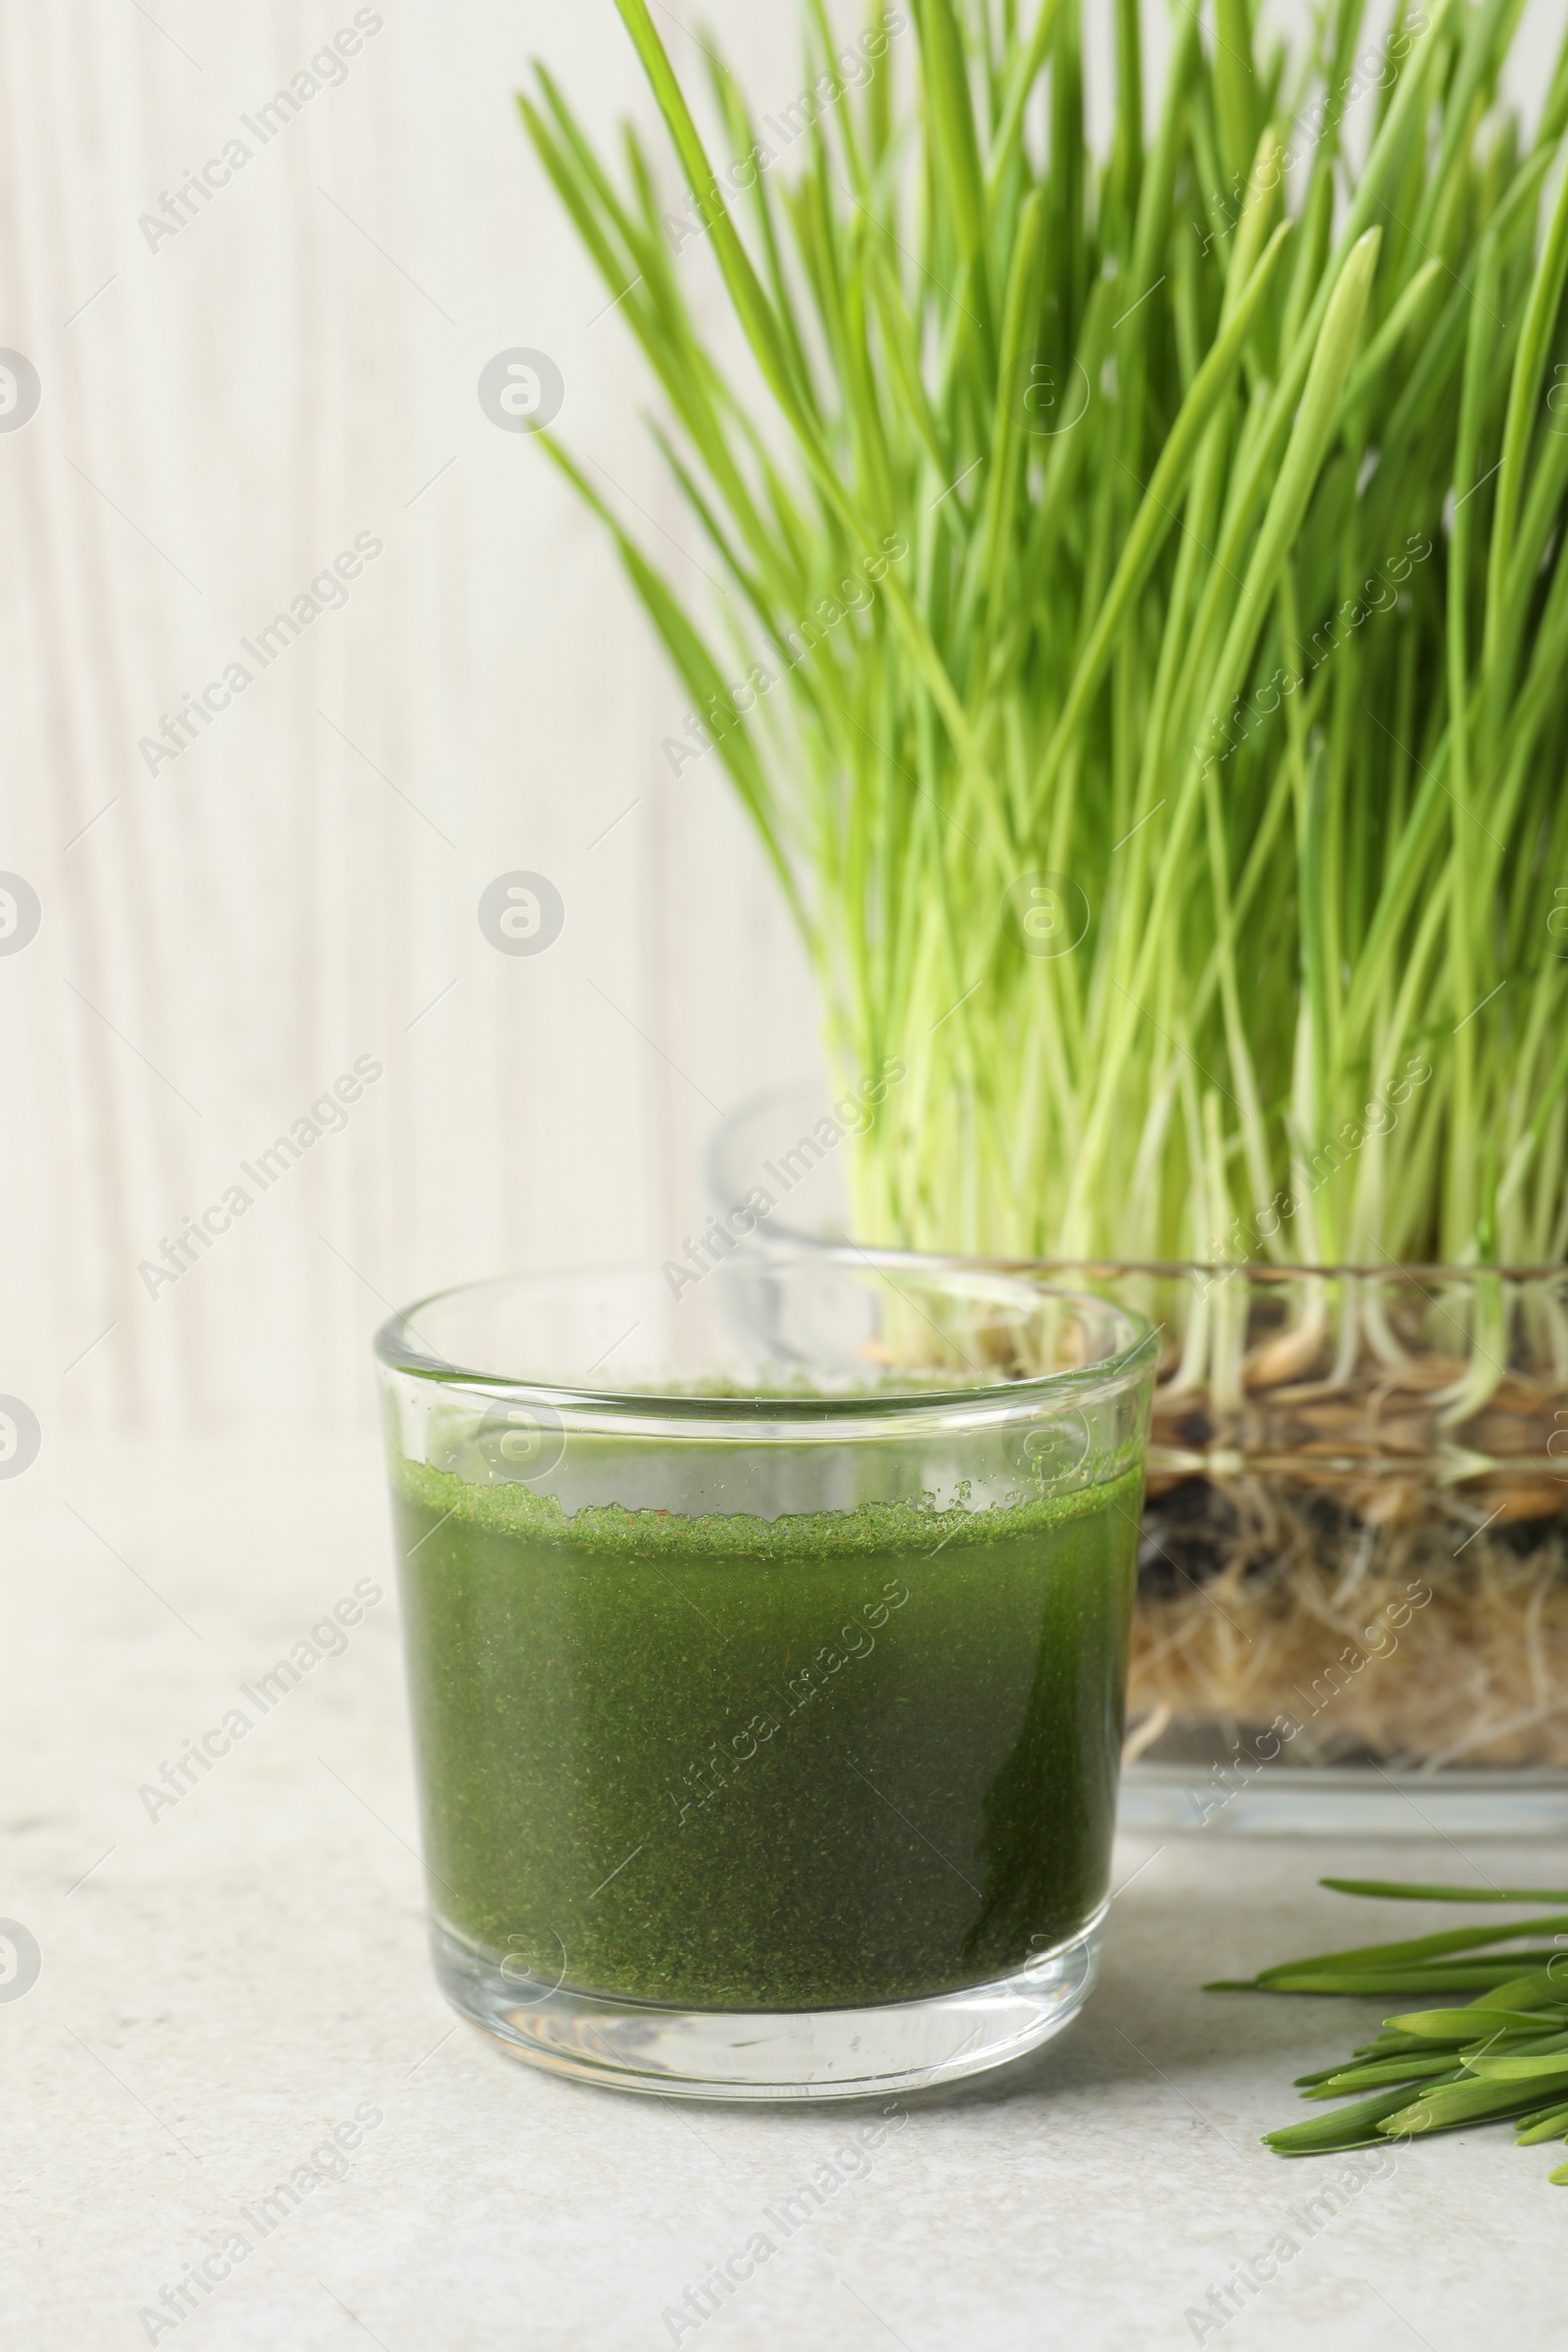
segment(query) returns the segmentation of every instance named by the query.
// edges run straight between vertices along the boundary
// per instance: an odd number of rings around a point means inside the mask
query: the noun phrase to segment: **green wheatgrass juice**
[[[826,2009],[919,1998],[1006,1976],[1074,1935],[1096,1915],[1107,1890],[1143,1474],[980,1512],[889,1502],[770,1520],[587,1506],[568,1519],[556,1498],[515,1483],[481,1486],[398,1457],[393,1481],[431,1908],[448,1930],[494,1966],[579,1991],[693,2009]]]

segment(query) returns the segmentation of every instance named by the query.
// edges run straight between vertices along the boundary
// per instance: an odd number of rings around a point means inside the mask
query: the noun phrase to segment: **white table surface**
[[[148,2342],[329,2352],[669,2346],[665,2309],[761,2227],[763,2214],[843,2145],[858,2110],[747,2111],[628,2097],[559,2082],[509,2060],[445,2010],[427,1969],[386,1513],[372,1446],[360,1441],[270,1462],[265,1447],[45,1454],[0,1492],[0,1653],[6,1662],[3,1913],[32,1931],[43,1956],[37,1984],[0,2006],[5,2340],[29,2352],[108,2352]],[[1545,2182],[1560,2146],[1516,2150],[1506,2126],[1396,2150],[1350,2193],[1343,2160],[1286,2165],[1257,2136],[1295,2112],[1290,2077],[1346,2051],[1374,2005],[1203,1995],[1200,1981],[1369,1934],[1437,1924],[1426,1909],[1350,1903],[1314,1887],[1320,1871],[1562,1884],[1568,1847],[1237,1840],[1198,1835],[1120,1841],[1106,1975],[1077,2026],[1013,2071],[958,2091],[910,2097],[876,2156],[684,2343],[711,2352],[967,2348],[1333,2345],[1335,2352],[1568,2340],[1560,2287],[1568,2195]],[[182,1800],[150,1821],[137,1789],[364,1576],[387,1588],[342,1657],[328,1658]],[[242,2218],[362,2103],[381,2116],[351,2156],[266,2237]],[[236,2230],[253,2248],[180,2325],[153,2331],[137,2315]],[[1204,2299],[1283,2233],[1296,2250],[1222,2328]]]

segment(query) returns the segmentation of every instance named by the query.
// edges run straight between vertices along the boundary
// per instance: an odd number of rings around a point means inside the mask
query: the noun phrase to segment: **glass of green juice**
[[[1069,2022],[1096,1979],[1105,1910],[1155,1339],[1131,1311],[978,1262],[853,1250],[738,1250],[701,1275],[677,1266],[500,1279],[446,1292],[392,1319],[377,1338],[436,1973],[452,2004],[516,2053],[559,2073],[644,2091],[750,2100],[845,2098],[956,2079],[1016,2058]]]

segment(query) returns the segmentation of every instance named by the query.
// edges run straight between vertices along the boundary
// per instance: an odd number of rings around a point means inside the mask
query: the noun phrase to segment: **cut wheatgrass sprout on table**
[[[1568,1910],[1495,1926],[1454,1930],[1282,1962],[1244,1982],[1211,1984],[1210,1991],[1253,1990],[1422,2002],[1384,2017],[1382,2031],[1342,2065],[1296,2078],[1303,2097],[1319,2101],[1368,2093],[1321,2118],[1269,2132],[1264,2143],[1287,2157],[1340,2152],[1479,2124],[1512,2120],[1519,2144],[1568,2137]],[[1568,1889],[1464,1887],[1328,1878],[1319,1883],[1335,1891],[1380,1899],[1484,1904],[1568,1903]],[[1568,2185],[1567,2162],[1548,2175],[1552,2182]]]

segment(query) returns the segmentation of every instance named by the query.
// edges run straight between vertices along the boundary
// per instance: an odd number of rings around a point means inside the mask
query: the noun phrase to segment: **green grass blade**
[[[1403,2089],[1393,2089],[1330,2114],[1275,2130],[1263,2135],[1263,2143],[1282,2156],[1317,2155],[1381,2144],[1388,2120],[1409,2110],[1408,2093]]]

